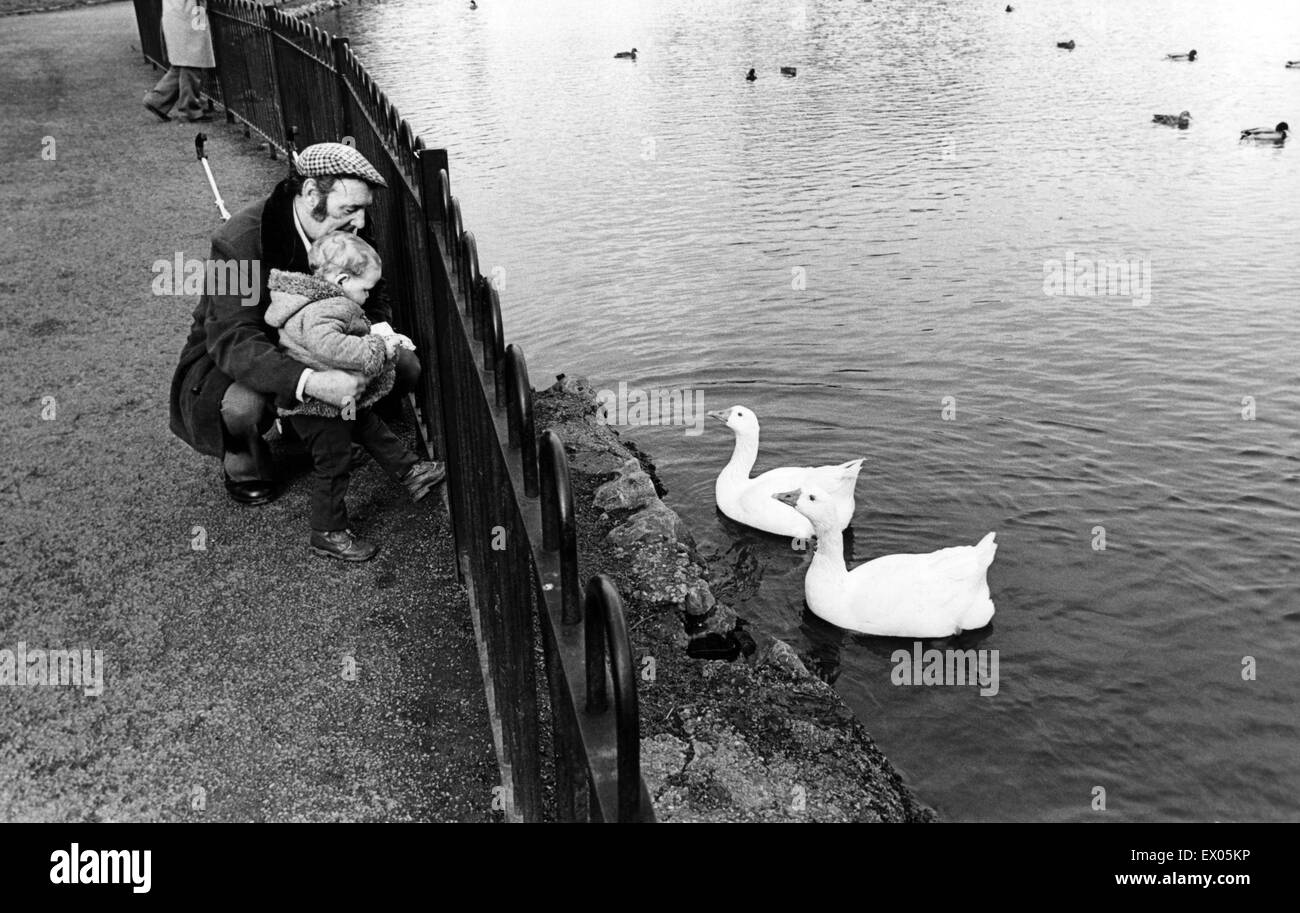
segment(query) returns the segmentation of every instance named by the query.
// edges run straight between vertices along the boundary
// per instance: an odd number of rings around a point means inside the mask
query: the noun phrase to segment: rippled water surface
[[[866,457],[853,530],[854,559],[972,542],[995,529],[1001,546],[989,577],[998,612],[991,627],[939,645],[998,650],[1000,692],[891,685],[891,652],[910,643],[845,634],[805,612],[801,588],[808,555],[722,519],[712,506],[712,481],[732,449],[726,429],[645,428],[626,433],[655,456],[675,506],[724,570],[741,565],[760,583],[737,592],[739,610],[814,657],[923,799],[952,820],[1235,820],[1300,818],[1297,695],[1300,691],[1300,404],[1296,277],[1300,261],[1300,148],[1238,145],[1240,128],[1300,120],[1300,74],[1282,63],[1300,57],[1300,5],[1292,2],[1017,2],[1011,15],[1001,2],[609,0],[442,2],[388,0],[320,17],[320,25],[344,34],[426,140],[450,149],[452,178],[487,272],[498,269],[508,338],[524,345],[536,385],[560,371],[586,373],[598,385],[703,389],[708,409],[746,403],[764,422],[759,468]],[[1151,299],[1045,295],[1045,263],[1068,255],[1148,263]],[[1193,112],[1187,131],[1151,125],[1152,112]],[[1194,46],[1201,58],[1191,65],[1161,59]],[[1090,809],[1095,786],[1106,788],[1105,816]],[[1257,662],[1257,681],[1241,677],[1245,656]],[[956,418],[942,419],[944,397],[954,397]],[[636,45],[635,64],[611,55]]]

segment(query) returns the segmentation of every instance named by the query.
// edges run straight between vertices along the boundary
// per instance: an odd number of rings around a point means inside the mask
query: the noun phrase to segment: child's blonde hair
[[[317,277],[328,277],[329,273],[345,273],[356,278],[365,275],[371,268],[382,271],[382,260],[373,247],[353,233],[342,231],[332,231],[313,242],[308,254],[309,264]]]

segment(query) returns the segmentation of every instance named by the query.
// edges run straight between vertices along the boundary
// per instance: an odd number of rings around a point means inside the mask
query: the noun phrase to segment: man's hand
[[[333,369],[331,370],[317,370],[310,374],[304,387],[304,394],[342,409],[350,401],[355,402],[361,395],[367,384],[365,376],[359,373]]]

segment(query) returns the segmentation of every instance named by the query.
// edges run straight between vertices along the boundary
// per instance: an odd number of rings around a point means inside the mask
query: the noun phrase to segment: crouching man
[[[295,174],[279,183],[268,198],[239,211],[213,235],[210,259],[218,268],[207,270],[204,290],[172,381],[170,404],[170,429],[198,452],[222,458],[226,489],[232,500],[245,505],[267,504],[279,494],[270,449],[264,437],[275,419],[277,407],[291,408],[310,397],[341,408],[360,397],[369,381],[363,374],[341,370],[314,370],[277,348],[277,331],[265,322],[270,271],[311,272],[307,254],[314,241],[333,231],[361,232],[375,191],[387,186],[379,172],[353,147],[337,143],[322,143],[307,147],[298,157]],[[390,305],[380,283],[363,308],[375,334],[392,335]],[[404,347],[398,353],[393,397],[414,389],[421,369],[416,355]],[[233,283],[212,283],[232,262],[243,276],[251,269],[257,296],[247,299]]]

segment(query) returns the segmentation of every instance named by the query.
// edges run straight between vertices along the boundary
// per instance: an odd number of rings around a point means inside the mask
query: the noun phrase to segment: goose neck
[[[737,472],[748,477],[756,461],[758,449],[758,436],[736,435],[735,440],[735,445],[731,459],[726,469],[731,472]]]
[[[846,572],[843,549],[842,532],[828,530],[817,530],[816,549],[813,556],[812,564],[820,568],[829,568],[842,573]]]

